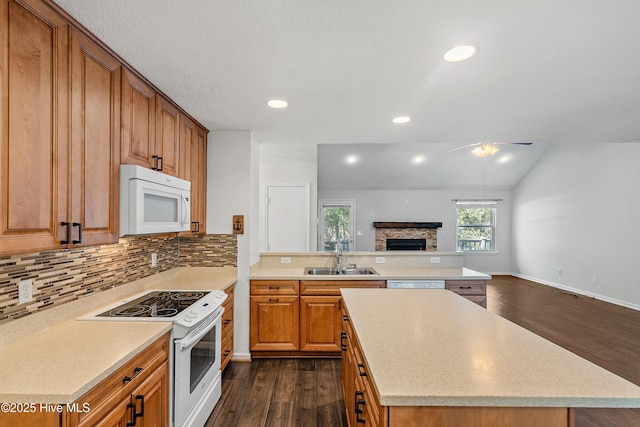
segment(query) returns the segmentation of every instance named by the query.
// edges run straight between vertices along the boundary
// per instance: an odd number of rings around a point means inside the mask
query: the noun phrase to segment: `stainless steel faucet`
[[[340,272],[343,268],[343,265],[346,261],[346,256],[343,256],[343,251],[339,241],[338,243],[337,241],[336,250],[336,267]]]

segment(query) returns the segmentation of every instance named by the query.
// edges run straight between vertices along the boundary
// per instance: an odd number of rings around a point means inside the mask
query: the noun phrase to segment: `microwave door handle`
[[[224,307],[211,323],[210,323],[209,327],[204,328],[203,330],[198,333],[191,336],[187,336],[180,341],[180,350],[183,350],[192,346],[196,343],[212,329],[215,325],[221,318],[224,311]]]
[[[182,221],[181,220],[182,225],[185,225],[187,221],[187,214],[189,206],[188,206],[186,197],[181,192],[181,198],[184,206],[183,210]]]

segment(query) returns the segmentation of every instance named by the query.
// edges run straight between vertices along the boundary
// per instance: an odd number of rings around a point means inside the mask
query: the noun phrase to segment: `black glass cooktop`
[[[206,292],[192,291],[152,291],[142,296],[97,315],[97,317],[125,318],[164,317],[171,317],[175,316],[206,295]]]

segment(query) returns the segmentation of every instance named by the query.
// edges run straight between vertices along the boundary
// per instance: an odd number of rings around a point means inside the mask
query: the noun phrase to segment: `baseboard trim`
[[[640,305],[635,304],[625,301],[586,291],[562,285],[558,283],[537,278],[518,273],[510,273],[512,276],[531,281],[541,284],[557,288],[569,292],[589,297],[603,301],[635,310],[640,312]]]
[[[237,362],[252,362],[251,353],[239,353],[235,352],[232,356],[231,360]]]

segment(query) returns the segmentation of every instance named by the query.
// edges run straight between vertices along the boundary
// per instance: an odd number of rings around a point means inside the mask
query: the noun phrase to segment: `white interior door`
[[[266,186],[267,207],[266,220],[267,224],[266,231],[266,252],[309,252],[310,208],[310,184],[275,184]]]

